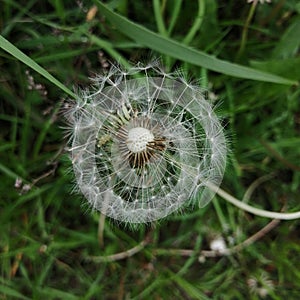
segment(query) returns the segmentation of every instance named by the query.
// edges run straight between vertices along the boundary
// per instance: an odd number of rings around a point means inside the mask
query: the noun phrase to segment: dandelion
[[[249,288],[251,294],[257,295],[262,298],[265,298],[273,292],[274,288],[274,283],[269,277],[268,273],[264,272],[263,272],[258,276],[251,276],[251,277],[247,279],[247,284]]]
[[[71,103],[66,113],[69,126],[71,157],[77,185],[93,209],[100,211],[109,217],[120,221],[132,223],[145,223],[166,217],[173,212],[180,210],[189,204],[203,206],[210,202],[215,193],[207,187],[209,182],[219,187],[224,173],[226,158],[226,143],[222,128],[209,102],[205,100],[199,87],[189,83],[175,74],[166,74],[159,65],[154,63],[144,66],[139,64],[128,70],[123,70],[118,66],[113,66],[106,74],[97,76],[91,89],[81,91],[75,103]]]

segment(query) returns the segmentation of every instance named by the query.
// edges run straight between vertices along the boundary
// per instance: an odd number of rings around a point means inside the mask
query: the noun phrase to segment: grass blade
[[[76,97],[74,93],[63,84],[54,77],[51,74],[25,54],[16,47],[2,36],[0,34],[0,47],[7,52],[40,74],[70,96],[74,98]]]
[[[95,0],[100,12],[121,32],[128,37],[134,40],[140,44],[150,48],[151,49],[192,64],[197,65],[216,72],[240,78],[290,85],[296,84],[296,82],[285,78],[248,67],[228,62],[186,46],[174,40],[162,36],[143,27],[112,11],[105,5],[99,1]]]

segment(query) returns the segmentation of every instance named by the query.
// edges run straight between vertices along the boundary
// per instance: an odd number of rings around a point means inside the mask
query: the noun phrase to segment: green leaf
[[[134,40],[140,44],[150,48],[151,49],[189,63],[203,67],[210,70],[235,77],[275,83],[291,85],[292,84],[296,84],[296,82],[282,77],[243,66],[225,61],[186,46],[174,40],[164,37],[141,26],[114,12],[98,0],[94,0],[100,11],[116,28],[118,30],[128,37]]]
[[[76,95],[63,84],[54,77],[47,71],[24,53],[7,40],[1,35],[0,36],[0,47],[7,52],[40,74],[59,88],[69,95],[74,98],[76,98]]]
[[[73,291],[71,292],[65,291],[50,287],[39,287],[38,289],[40,298],[49,299],[57,299],[72,300],[76,300],[80,299],[79,297],[73,294],[74,293]],[[50,295],[51,297],[51,298],[49,297]]]
[[[285,58],[283,59],[289,58],[296,57],[300,46],[300,38],[299,40],[300,32],[300,17],[299,17],[290,25],[282,36],[280,41],[275,48],[273,52],[273,58]]]
[[[276,59],[264,61],[250,61],[250,64],[256,68],[266,72],[271,72],[275,74],[281,74],[291,79],[296,79],[294,80],[300,79],[300,57],[295,58],[281,59]]]
[[[23,295],[16,290],[13,289],[8,286],[1,284],[0,283],[0,288],[3,299],[8,299],[8,298],[4,297],[6,296],[13,297],[9,299],[13,298],[17,299],[22,299],[27,300],[31,299]]]

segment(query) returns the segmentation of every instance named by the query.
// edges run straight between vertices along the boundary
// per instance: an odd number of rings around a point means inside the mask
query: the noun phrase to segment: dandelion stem
[[[100,248],[103,248],[104,246],[104,233],[103,235],[104,231],[105,221],[106,216],[104,214],[100,213],[99,217],[98,228],[98,240]]]
[[[300,217],[300,211],[295,212],[287,213],[274,212],[260,209],[247,204],[237,199],[231,195],[220,188],[219,188],[212,183],[207,183],[207,186],[213,191],[221,197],[232,204],[243,210],[258,216],[275,219],[282,220],[290,220],[299,219]]]

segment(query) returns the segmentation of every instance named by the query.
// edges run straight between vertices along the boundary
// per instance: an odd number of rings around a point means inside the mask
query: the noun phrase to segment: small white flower
[[[14,186],[16,189],[20,189],[22,186],[23,182],[21,178],[16,178]]]
[[[94,87],[90,90],[82,91],[76,102],[70,106],[65,114],[69,124],[72,163],[78,186],[93,209],[99,210],[104,214],[117,220],[132,223],[145,223],[162,218],[190,203],[193,198],[197,199],[199,206],[205,206],[215,194],[206,186],[210,181],[218,186],[222,180],[226,159],[226,145],[223,129],[212,109],[211,104],[204,99],[199,87],[171,74],[167,74],[157,65],[150,64],[146,66],[137,65],[129,70],[122,70],[115,65],[104,75],[99,75],[94,81]]]
[[[217,237],[210,242],[210,249],[217,252],[221,253],[221,254],[226,252],[227,250],[226,242],[225,241],[223,237],[219,236],[220,237]]]

